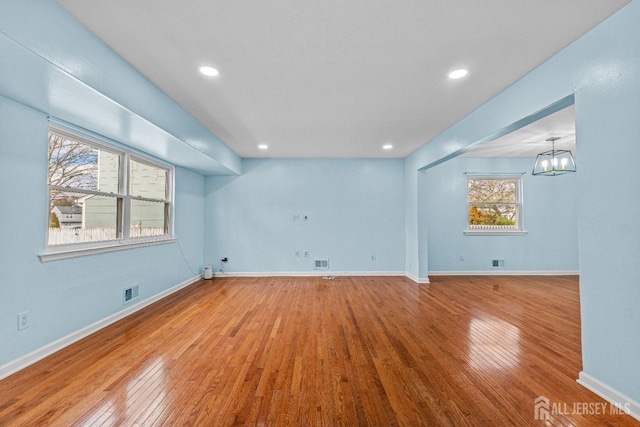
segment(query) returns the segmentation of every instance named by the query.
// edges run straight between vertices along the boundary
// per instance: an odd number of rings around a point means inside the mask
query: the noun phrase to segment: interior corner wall
[[[314,259],[330,259],[327,274],[350,272],[392,274],[404,274],[405,254],[404,238],[405,222],[403,191],[404,184],[403,159],[245,159],[243,163],[243,175],[236,177],[206,177],[205,262],[230,274],[262,274],[314,272]],[[220,264],[221,257],[228,257],[228,263]]]
[[[430,246],[424,242],[429,242],[430,235],[428,226],[425,220],[432,207],[428,204],[428,178],[426,172],[421,170],[417,175],[418,204],[417,208],[418,218],[418,240],[420,243],[418,247],[418,282],[429,282],[429,273],[432,269],[430,262]]]
[[[2,239],[0,252],[0,366],[6,365],[83,328],[123,310],[123,288],[132,285],[140,285],[140,301],[158,294],[201,273],[204,243],[202,232],[204,225],[204,177],[182,168],[175,169],[175,233],[178,243],[127,250],[45,263],[41,263],[38,257],[45,249],[48,219],[47,168],[48,121],[46,114],[0,96],[0,193],[4,197],[0,207],[0,235]],[[30,327],[17,331],[17,313],[29,311]]]
[[[447,273],[492,272],[496,274],[507,273],[562,274],[578,272],[578,245],[576,204],[578,178],[576,174],[568,174],[554,177],[534,176],[530,174],[535,158],[456,158],[426,171],[425,208],[427,220],[429,256],[428,263],[431,272]],[[522,174],[523,205],[521,211],[526,235],[492,236],[464,235],[467,225],[467,172],[506,174]],[[493,258],[505,260],[505,268],[494,269],[492,265]]]
[[[411,164],[407,164],[407,160],[405,160],[404,171],[405,227],[405,270],[407,275],[416,281],[427,280],[427,276],[420,276],[420,240],[418,231],[419,221],[418,185],[419,171]]]

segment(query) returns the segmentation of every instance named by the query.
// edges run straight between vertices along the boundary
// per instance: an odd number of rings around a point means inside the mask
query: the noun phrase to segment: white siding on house
[[[136,161],[131,159],[130,188],[131,195],[140,197],[160,199],[166,199],[168,174],[167,170]],[[90,196],[84,199],[84,227],[89,228],[105,228],[116,227],[117,198],[102,196]],[[154,231],[151,235],[160,234],[164,234],[165,218],[165,203],[146,201],[132,200],[131,207],[131,218],[130,225],[133,230],[139,231],[143,229],[160,229],[161,232]],[[98,190],[106,192],[119,193],[119,182],[118,169],[120,160],[119,155],[101,150],[98,159],[99,170],[98,175]],[[143,232],[142,235],[150,235]]]

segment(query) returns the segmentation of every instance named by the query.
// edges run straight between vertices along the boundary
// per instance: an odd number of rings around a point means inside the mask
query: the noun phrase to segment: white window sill
[[[62,245],[49,247],[44,253],[38,255],[42,263],[74,258],[98,254],[132,249],[151,246],[174,243],[178,240],[174,237],[164,236],[160,238],[137,239],[125,241],[120,240],[90,244],[90,246],[70,245]]]
[[[468,236],[509,236],[526,235],[529,233],[524,230],[467,230],[462,233]]]

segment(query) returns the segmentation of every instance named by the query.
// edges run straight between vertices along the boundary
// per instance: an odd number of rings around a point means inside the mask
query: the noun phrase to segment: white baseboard
[[[405,272],[397,271],[342,271],[320,270],[313,271],[288,271],[266,272],[215,272],[214,277],[308,277],[331,276],[390,276],[406,276]]]
[[[429,278],[419,278],[409,273],[398,271],[341,271],[319,270],[317,271],[287,271],[265,272],[215,272],[213,276],[220,277],[306,277],[329,276],[404,276],[417,283],[424,284],[430,283]],[[488,271],[430,271],[428,276],[485,276],[494,275],[517,276],[525,275],[530,276],[550,276],[579,275],[579,271],[554,270],[544,271],[522,271],[500,270],[490,270]]]
[[[401,271],[341,271],[320,270],[316,271],[300,271],[292,272],[288,271],[270,272],[215,272],[214,277],[312,277],[335,276],[356,276],[369,277],[373,276],[392,277],[406,277],[417,283],[424,284],[430,283],[428,278],[419,278]]]
[[[416,283],[421,284],[429,284],[430,282],[428,277],[426,278],[419,278],[411,274],[407,273],[406,272],[405,276],[410,279]]]
[[[107,317],[59,339],[19,358],[0,366],[0,379],[6,378],[16,372],[92,334],[109,325],[114,323],[175,292],[194,283],[202,278],[200,274],[153,296],[128,307]]]
[[[578,383],[604,399],[613,405],[615,405],[620,408],[634,418],[640,421],[640,403],[630,398],[590,375],[582,371],[579,375]]]
[[[429,276],[490,276],[488,275],[520,276],[524,275],[529,276],[554,276],[575,275],[579,275],[579,271],[568,270],[556,270],[534,271],[516,271],[501,269],[496,269],[492,270],[472,271],[429,271]]]

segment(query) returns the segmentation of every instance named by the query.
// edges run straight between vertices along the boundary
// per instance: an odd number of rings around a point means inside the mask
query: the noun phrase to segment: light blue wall
[[[204,241],[201,231],[204,227],[204,176],[176,167],[175,212],[175,234],[179,243],[110,253],[42,264],[37,256],[45,250],[47,219],[47,165],[48,123],[46,115],[0,96],[0,193],[3,199],[0,208],[0,314],[0,366],[106,317],[123,309],[123,287],[139,284],[141,301],[201,273]],[[17,331],[17,313],[29,311],[31,326],[21,331]]]
[[[575,93],[577,143],[579,148],[577,200],[582,329],[583,367],[585,373],[640,402],[640,332],[640,264],[636,261],[640,250],[640,229],[636,223],[640,213],[640,200],[636,195],[640,182],[634,174],[634,166],[640,158],[640,49],[640,0],[635,0],[626,7],[411,155],[405,161],[406,180],[419,182],[420,169],[428,167],[482,139],[498,133],[523,118],[533,114],[562,99]],[[408,246],[407,259],[415,259],[428,241],[424,239]],[[419,236],[420,221],[428,221],[424,216],[415,221],[407,221],[406,236]],[[419,194],[407,191],[407,207],[418,203]],[[616,159],[616,165],[608,166],[605,159]],[[429,241],[432,230],[427,230]]]
[[[427,277],[427,271],[420,272],[420,249],[418,231],[418,209],[419,205],[418,200],[418,179],[419,173],[415,167],[405,165],[404,186],[405,220],[405,269],[408,276],[415,280]],[[427,247],[427,244],[421,246],[423,249]],[[422,236],[424,241],[426,241],[426,236]],[[423,254],[423,260],[427,255]]]
[[[581,299],[583,359],[584,371],[612,386],[640,402],[640,264],[638,260],[640,253],[640,178],[635,167],[640,160],[640,2],[636,0],[621,14],[585,38],[578,51],[584,55],[590,55],[602,66],[594,70],[588,84],[582,85],[576,94],[576,133],[580,146],[580,168],[586,172],[579,177],[578,222],[580,241]]]
[[[219,258],[229,256],[229,263],[225,265],[225,272],[313,272],[313,259],[318,258],[330,258],[330,271],[396,272],[404,273],[404,227],[405,218],[403,194],[403,161],[398,159],[386,160],[270,159],[244,159],[243,175],[236,177],[207,177],[206,184],[205,262],[217,267]],[[292,221],[295,214],[301,214],[300,221]],[[309,250],[309,258],[304,257],[304,250]],[[295,257],[295,251],[301,251],[300,257]]]
[[[577,175],[571,174],[554,177],[534,176],[530,174],[535,158],[456,158],[426,171],[425,205],[424,210],[427,216],[426,227],[428,231],[428,264],[431,272],[485,272],[489,271],[500,272],[508,271],[525,272],[578,272],[578,245],[576,209]],[[467,178],[464,172],[503,173],[526,173],[522,175],[524,228],[529,234],[514,236],[467,236],[463,235],[467,222]],[[490,263],[494,259],[505,259],[505,269],[495,270]],[[463,254],[463,262],[458,258]]]

